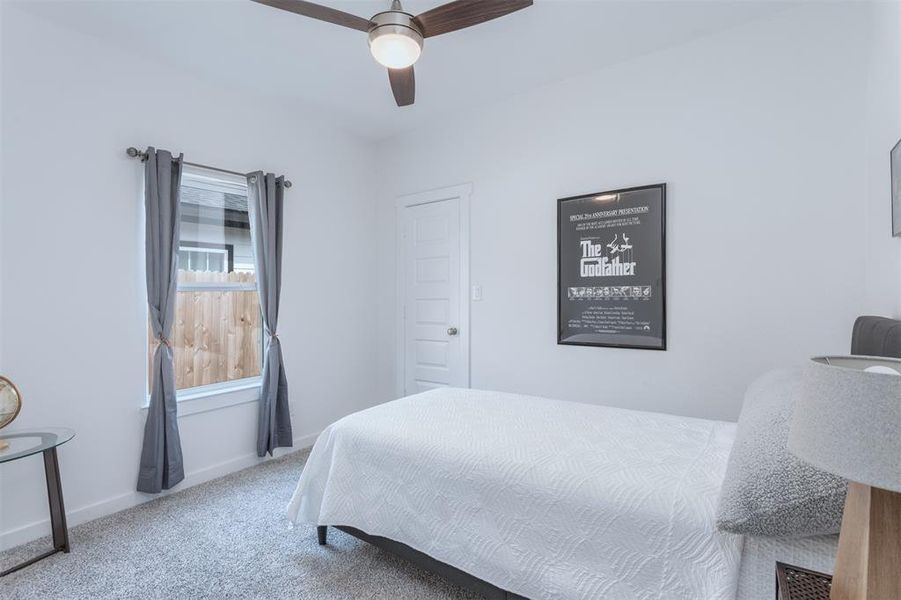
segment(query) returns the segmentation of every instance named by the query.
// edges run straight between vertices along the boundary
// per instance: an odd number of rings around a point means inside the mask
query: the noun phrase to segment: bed
[[[496,392],[443,388],[404,398],[353,414],[327,427],[315,444],[288,508],[291,521],[318,526],[319,543],[326,544],[329,525],[406,558],[488,598],[621,598],[752,599],[772,597],[775,560],[830,571],[834,559],[836,536],[793,539],[748,538],[716,530],[714,512],[735,432],[735,423],[642,412]],[[862,316],[855,325],[851,351],[860,354],[901,356],[901,322]]]

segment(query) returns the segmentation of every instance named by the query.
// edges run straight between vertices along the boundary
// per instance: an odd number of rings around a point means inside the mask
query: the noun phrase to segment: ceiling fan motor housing
[[[424,37],[422,33],[413,20],[413,15],[400,11],[392,10],[379,13],[370,18],[371,26],[368,33],[370,46],[377,38],[387,34],[393,34],[411,38],[422,49]]]

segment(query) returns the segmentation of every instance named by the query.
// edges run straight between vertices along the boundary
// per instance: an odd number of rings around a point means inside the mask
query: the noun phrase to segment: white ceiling
[[[370,139],[383,138],[452,112],[490,103],[554,82],[768,15],[785,7],[784,3],[764,1],[537,0],[531,8],[468,29],[428,39],[416,68],[417,92],[415,106],[398,109],[394,103],[385,71],[369,55],[365,33],[298,16],[245,0],[82,0],[71,2],[30,2],[21,6],[28,11],[135,52],[151,47],[155,58],[187,70],[201,78],[282,100],[296,101],[300,110],[312,105],[344,121],[349,128]],[[387,7],[388,0],[325,0],[321,3],[366,17]],[[440,0],[409,0],[403,4],[409,12],[420,13],[444,2]]]

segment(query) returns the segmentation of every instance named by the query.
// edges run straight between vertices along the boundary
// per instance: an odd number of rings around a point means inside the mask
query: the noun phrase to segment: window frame
[[[238,379],[176,390],[176,400],[179,406],[179,416],[201,413],[241,404],[259,401],[262,381],[261,375]],[[246,181],[238,176],[191,165],[184,165],[181,185],[185,184],[186,179],[190,180],[193,187],[230,193],[248,194]],[[248,291],[258,291],[258,283],[236,282],[232,283],[212,282],[178,282],[176,288],[177,292]],[[234,251],[230,244],[217,244],[202,242],[180,242],[178,247],[191,246],[199,249],[210,248],[225,250],[229,269],[234,270]],[[145,377],[145,400],[142,410],[149,409],[150,393],[149,377]],[[144,348],[150,352],[149,333]],[[145,303],[145,319],[149,317],[149,311]],[[150,358],[145,355],[145,362]]]
[[[224,264],[227,273],[234,270],[234,244],[200,242],[190,241],[180,241],[178,250],[180,254],[182,252],[195,253],[216,254],[225,257]]]

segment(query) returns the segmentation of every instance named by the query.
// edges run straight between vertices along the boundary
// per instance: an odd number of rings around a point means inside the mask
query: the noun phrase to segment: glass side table
[[[0,433],[0,439],[8,442],[9,446],[0,451],[0,464],[43,453],[43,457],[48,494],[52,530],[53,548],[46,552],[1,572],[0,578],[59,552],[69,553],[70,549],[57,454],[57,447],[71,440],[75,435],[75,430],[64,428],[47,428],[45,429]]]

